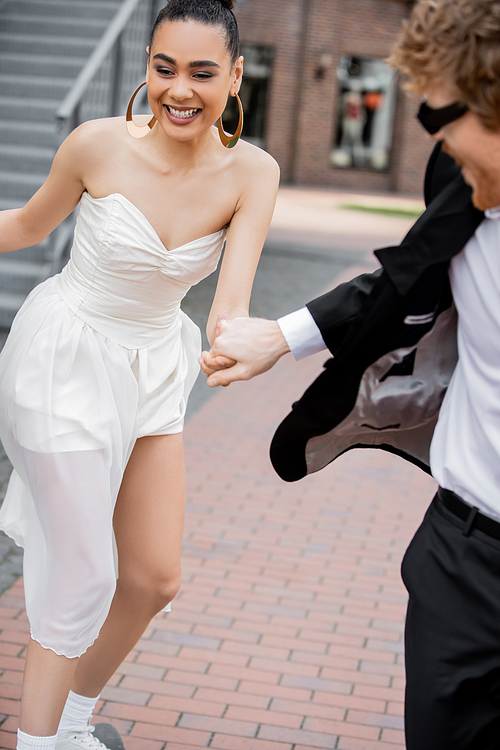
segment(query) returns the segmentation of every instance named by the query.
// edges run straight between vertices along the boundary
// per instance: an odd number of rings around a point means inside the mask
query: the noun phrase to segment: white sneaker
[[[94,728],[93,726],[83,726],[65,737],[61,738],[56,741],[56,750],[75,750],[79,748],[81,750],[109,750],[106,746],[95,737],[93,736]]]

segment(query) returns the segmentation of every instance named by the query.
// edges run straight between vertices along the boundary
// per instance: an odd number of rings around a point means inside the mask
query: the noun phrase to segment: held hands
[[[203,352],[200,361],[201,368],[208,379],[208,385],[212,387],[221,386],[225,387],[236,380],[247,380],[270,369],[282,355],[288,352],[289,348],[277,322],[262,319],[241,317],[228,321],[221,317],[218,321],[215,338],[210,352]]]

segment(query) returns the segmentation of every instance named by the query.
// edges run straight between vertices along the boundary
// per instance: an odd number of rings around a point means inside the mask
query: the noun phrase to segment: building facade
[[[239,0],[236,10],[245,60],[245,79],[241,95],[246,112],[245,137],[267,149],[281,165],[283,183],[334,186],[353,190],[388,191],[421,195],[425,165],[432,146],[414,117],[419,100],[405,92],[399,84],[395,72],[385,62],[412,7],[407,0],[261,0]],[[227,130],[235,125],[235,110],[226,115]]]

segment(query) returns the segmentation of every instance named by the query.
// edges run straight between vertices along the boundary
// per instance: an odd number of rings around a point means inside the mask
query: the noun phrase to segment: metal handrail
[[[142,66],[145,70],[145,48],[147,41],[147,34],[153,22],[158,0],[125,0],[109,25],[100,41],[75,81],[71,89],[56,112],[55,116],[60,134],[63,138],[83,121],[104,116],[115,116],[120,113],[122,97],[124,46],[124,36],[127,31],[132,30],[132,22],[137,11],[145,11],[141,20],[144,27],[143,43],[144,55]],[[100,111],[90,111],[90,116],[82,116],[82,104],[91,87],[107,65],[108,73],[107,87],[109,91],[106,100],[101,102]],[[135,76],[134,83],[139,78],[140,69]],[[130,93],[134,88],[129,84]]]

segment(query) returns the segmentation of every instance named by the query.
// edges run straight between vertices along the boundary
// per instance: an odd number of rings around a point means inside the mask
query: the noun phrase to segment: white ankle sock
[[[82,696],[70,691],[65,705],[58,729],[58,737],[64,737],[82,726],[89,725],[91,720],[94,709],[99,697],[95,698],[90,698]]]
[[[17,750],[54,750],[56,746],[57,735],[50,737],[39,737],[28,735],[18,729],[17,738]]]

